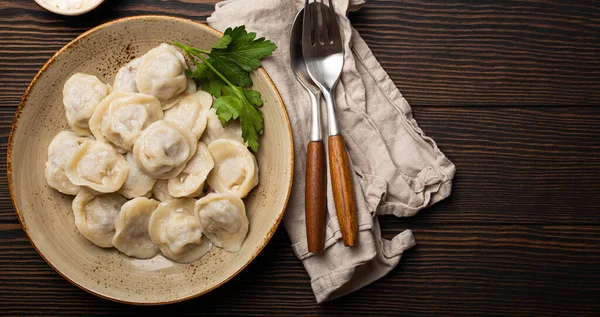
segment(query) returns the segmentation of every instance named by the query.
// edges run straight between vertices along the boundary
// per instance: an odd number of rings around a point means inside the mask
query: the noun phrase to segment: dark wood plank
[[[419,245],[406,253],[399,266],[386,277],[346,297],[316,306],[305,269],[293,254],[286,233],[281,227],[263,253],[235,279],[205,296],[181,304],[162,307],[132,307],[102,300],[76,288],[53,271],[32,248],[16,220],[8,194],[5,169],[0,169],[0,316],[146,315],[151,312],[182,315],[270,315],[307,316],[317,315],[432,316],[599,316],[600,310],[600,199],[595,190],[600,187],[600,140],[597,130],[600,123],[600,81],[600,9],[597,1],[572,1],[536,0],[520,1],[432,0],[369,0],[361,11],[351,14],[351,20],[414,109],[419,124],[459,168],[451,197],[409,219],[382,218],[383,234],[389,238],[404,228],[412,229]],[[31,78],[52,54],[79,34],[99,24],[120,17],[144,14],[167,14],[205,21],[219,0],[109,0],[96,11],[83,17],[65,18],[44,11],[32,1],[0,0],[0,164],[5,165],[6,143],[14,109]]]
[[[447,105],[454,106],[477,105],[596,105],[600,103],[600,17],[600,11],[597,1],[571,1],[567,2],[540,0],[483,2],[471,0],[451,1],[417,1],[369,0],[363,9],[351,15],[352,21],[397,85],[413,105]],[[2,40],[0,67],[4,73],[0,81],[0,101],[15,103],[39,67],[58,49],[85,30],[118,17],[145,14],[164,14],[186,17],[203,22],[213,10],[215,1],[155,1],[149,0],[109,1],[97,11],[83,17],[65,18],[46,12],[31,1],[0,0],[0,14],[3,18],[0,33]]]
[[[549,108],[545,107],[519,108],[453,108],[415,107],[415,117],[421,128],[436,141],[441,149],[458,167],[453,186],[453,193],[447,200],[424,211],[408,221],[440,223],[531,223],[568,223],[573,224],[600,223],[600,199],[596,192],[600,184],[600,108],[580,107]]]
[[[403,93],[413,105],[585,105],[596,105],[600,103],[600,94],[596,88],[600,85],[600,9],[597,1],[479,1],[471,0],[449,1],[438,0],[434,1],[411,0],[405,1],[377,0],[368,2],[363,9],[353,15],[354,24]]]
[[[428,226],[413,228],[419,245],[406,253],[400,265],[383,279],[343,298],[321,305],[316,305],[303,266],[295,257],[283,230],[279,230],[264,252],[247,268],[230,282],[205,296],[176,305],[160,307],[131,307],[99,299],[76,288],[50,269],[34,251],[18,226],[5,224],[0,226],[0,315],[19,315],[112,315],[116,314],[139,315],[155,312],[175,315],[256,315],[310,316],[320,314],[345,316],[356,315],[451,316],[475,315],[480,316],[594,316],[600,309],[600,226],[522,226],[516,225],[480,226],[464,225]],[[386,236],[391,236],[396,230],[385,231]]]
[[[489,224],[519,223],[524,224],[600,224],[600,195],[596,194],[600,183],[600,108],[593,107],[545,108],[496,108],[454,107],[450,108],[428,107],[414,107],[415,116],[421,128],[436,141],[441,149],[458,166],[452,194],[448,199],[421,212],[414,218],[390,220],[402,224],[424,223],[441,224],[449,223],[462,224],[468,223]],[[0,221],[12,222],[15,218],[6,183],[6,172],[0,169]],[[8,131],[12,116],[12,109],[0,106],[0,165],[4,165]]]

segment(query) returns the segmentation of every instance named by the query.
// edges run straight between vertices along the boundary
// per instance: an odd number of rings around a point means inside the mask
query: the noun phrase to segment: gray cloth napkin
[[[216,4],[216,10],[208,20],[209,25],[222,31],[226,28],[244,24],[248,29],[275,42],[278,48],[274,55],[263,60],[263,66],[277,87],[285,104],[292,126],[295,145],[295,175],[291,197],[284,218],[284,224],[291,240],[294,251],[307,270],[317,302],[322,302],[348,294],[384,276],[398,264],[404,251],[416,244],[410,229],[400,233],[390,240],[382,238],[377,216],[390,214],[399,217],[413,216],[420,210],[450,195],[455,167],[438,148],[433,140],[425,135],[412,116],[411,108],[346,17],[347,11],[359,9],[365,0],[335,0],[334,4],[340,19],[346,54],[343,72],[336,94],[338,120],[344,135],[353,169],[358,213],[359,245],[351,248],[343,246],[330,186],[327,199],[328,211],[324,252],[318,254],[308,253],[305,226],[304,194],[306,149],[310,128],[310,106],[307,94],[296,80],[290,67],[289,52],[289,35],[293,19],[304,4],[304,0],[227,0]],[[324,122],[327,115],[323,112]]]

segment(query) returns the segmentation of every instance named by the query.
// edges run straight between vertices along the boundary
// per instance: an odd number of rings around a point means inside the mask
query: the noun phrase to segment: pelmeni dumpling
[[[180,174],[176,177],[168,180],[168,192],[171,196],[178,197],[198,197],[202,192],[204,187],[204,183],[209,173],[214,166],[214,162],[210,154],[206,145],[202,142],[198,142],[196,154],[192,158]]]
[[[202,228],[203,234],[209,238],[213,244],[229,252],[239,252],[248,232],[249,222],[246,213],[243,201],[238,197],[231,193],[212,193],[198,200],[195,205],[195,211]]]
[[[93,192],[87,189],[82,189],[72,202],[72,208],[74,213],[76,226],[82,235],[94,244],[104,248],[109,248],[113,246],[113,237],[115,233],[115,223],[119,215],[122,205],[128,200],[116,193],[95,195]]]
[[[120,91],[116,91],[111,93],[105,98],[101,101],[95,109],[92,116],[89,121],[89,127],[95,139],[99,141],[105,142],[109,142],[105,137],[103,133],[102,128],[104,125],[108,125],[108,110],[112,102],[122,98],[126,98],[133,93]]]
[[[174,199],[175,197],[171,196],[168,191],[168,180],[166,179],[159,179],[157,181],[152,189],[152,196],[162,202]]]
[[[54,137],[49,146],[47,151],[48,155],[47,161],[45,164],[45,177],[48,185],[62,193],[70,195],[76,195],[81,189],[81,187],[74,184],[70,181],[66,175],[65,170],[66,165],[73,155],[78,147],[85,141],[90,139],[86,137],[82,137],[71,131],[61,131]]]
[[[206,127],[208,112],[212,105],[213,97],[208,93],[204,91],[198,91],[190,95],[184,96],[176,106],[166,111],[164,115],[164,120],[173,122],[190,131],[195,135],[196,139],[200,139]]]
[[[164,256],[174,261],[184,263],[189,263],[195,261],[203,256],[210,251],[212,245],[209,240],[203,236],[201,227],[199,221],[194,214],[195,200],[190,198],[182,198],[161,202],[151,216],[148,229],[150,237],[154,244],[159,247]]]
[[[230,192],[243,199],[249,192],[253,188],[258,184],[259,169],[255,157],[244,144],[228,139],[219,139],[209,144],[208,149],[214,161],[215,165],[209,174],[207,180],[209,186],[218,192]]]
[[[197,91],[197,86],[194,80],[189,78],[187,80],[187,86],[185,90],[180,94],[166,101],[162,102],[163,110],[166,110],[171,108],[179,104],[179,103],[184,97],[194,93]]]
[[[151,95],[163,102],[167,101],[181,93],[187,88],[188,81],[184,72],[187,67],[183,56],[174,46],[164,43],[150,50],[141,57],[140,65],[135,77],[136,85],[139,92]]]
[[[159,120],[147,127],[141,134],[136,141],[133,149],[133,153],[137,164],[148,174],[154,178],[163,179],[167,179],[175,177],[184,169],[186,164],[196,152],[197,145],[197,141],[190,131],[185,129],[174,123],[162,120]]]
[[[137,86],[135,80],[135,76],[139,67],[141,62],[141,58],[135,58],[125,65],[119,69],[115,77],[113,84],[113,91],[134,92],[138,92]]]
[[[148,232],[148,228],[151,215],[158,206],[159,202],[155,200],[142,197],[138,197],[125,203],[121,208],[119,216],[115,224],[115,234],[112,240],[113,245],[120,251],[129,256],[144,259],[150,258],[158,254],[159,249],[152,241]]]
[[[163,118],[163,114],[162,107],[159,101],[152,96],[138,93],[125,93],[125,94],[111,101],[101,126],[103,136],[116,146],[127,151],[132,151],[134,143],[142,131],[152,123]]]
[[[91,135],[88,126],[88,122],[92,115],[96,106],[110,93],[110,86],[103,84],[96,76],[80,73],[76,73],[69,78],[65,83],[63,89],[63,102],[65,109],[66,116],[69,126],[77,133],[81,135]]]
[[[126,180],[119,190],[118,192],[127,198],[132,199],[130,198],[140,197],[148,195],[153,188],[156,182],[156,179],[154,179],[144,172],[136,163],[132,153],[127,153],[125,156],[129,169],[128,175]]]
[[[229,139],[244,143],[242,136],[242,131],[241,126],[238,120],[229,121],[224,128],[218,117],[214,108],[212,108],[208,111],[207,118],[207,125],[201,138],[201,141],[208,145],[213,141],[219,139]]]
[[[129,167],[124,157],[120,154],[109,144],[93,140],[87,140],[78,147],[69,161],[67,162],[65,170],[67,176],[72,183],[79,186],[85,186],[102,193],[108,193],[118,191],[126,180],[129,172]]]

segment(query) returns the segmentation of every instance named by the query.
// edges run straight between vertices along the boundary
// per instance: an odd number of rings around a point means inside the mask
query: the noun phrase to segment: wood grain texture
[[[435,0],[368,0],[361,10],[351,14],[351,20],[391,77],[413,106],[452,105],[462,106],[469,105],[598,105],[600,101],[600,47],[600,12],[597,1],[570,1],[566,2],[542,0],[515,1]],[[203,21],[213,11],[216,0],[155,1],[151,0],[108,0],[96,11],[86,16],[67,18],[48,13],[31,1],[0,0],[0,14],[3,23],[0,27],[0,37],[2,41],[0,66],[4,72],[0,80],[0,103],[16,100],[40,66],[58,49],[85,30],[114,18],[143,14],[167,14]]]
[[[345,316],[356,315],[385,316],[594,316],[600,310],[600,226],[541,226],[507,225],[490,226],[452,225],[413,229],[419,245],[405,254],[399,266],[384,278],[346,297],[321,305],[315,305],[308,278],[302,265],[295,259],[284,231],[279,230],[272,241],[256,260],[233,280],[207,295],[180,304],[160,307],[132,307],[99,299],[74,287],[51,270],[30,247],[18,225],[2,225],[0,230],[0,268],[3,272],[0,287],[0,315],[7,316],[21,315],[36,316],[129,315],[140,316],[153,312],[164,314],[202,315],[305,316],[322,315]],[[395,233],[387,230],[386,235]]]
[[[352,177],[350,163],[344,139],[342,135],[335,135],[328,137],[328,148],[329,170],[333,197],[342,238],[346,246],[356,246],[358,242],[356,199]]]
[[[16,219],[9,197],[5,169],[0,169],[0,316],[94,316],[145,315],[151,312],[182,315],[293,316],[334,315],[419,316],[600,316],[600,194],[600,132],[600,10],[598,1],[567,1],[537,0],[512,1],[440,0],[368,0],[363,9],[350,15],[354,25],[412,106],[420,127],[458,167],[451,197],[409,218],[381,217],[383,235],[388,238],[407,228],[412,229],[418,245],[404,254],[399,266],[382,279],[347,296],[322,305],[315,305],[307,273],[293,252],[282,227],[259,257],[237,277],[208,295],[180,304],[163,307],[132,307],[102,300],[76,288],[53,271],[32,248]],[[14,110],[29,81],[52,54],[79,34],[99,24],[120,17],[144,14],[167,14],[204,21],[218,0],[155,1],[151,0],[108,0],[94,13],[78,18],[64,18],[44,11],[32,1],[0,0],[0,165],[5,165],[6,144]]]
[[[312,141],[308,143],[307,151],[306,170],[305,199],[305,208],[306,230],[308,249],[309,252],[317,253],[322,251],[324,247],[325,229],[325,218],[327,210],[326,201],[327,196],[326,171],[326,155],[323,141]]]
[[[412,105],[589,105],[594,106],[600,103],[600,92],[596,89],[600,84],[600,13],[598,1],[556,1],[536,0],[520,1],[432,0],[379,0],[368,2],[363,9],[352,15],[354,24],[400,89]]]

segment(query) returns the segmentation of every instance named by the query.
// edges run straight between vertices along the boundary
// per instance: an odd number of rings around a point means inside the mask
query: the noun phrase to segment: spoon
[[[290,36],[290,52],[291,66],[294,72],[296,78],[306,90],[310,98],[311,104],[311,130],[309,142],[307,148],[306,176],[305,189],[305,206],[306,228],[308,251],[316,253],[321,252],[324,246],[325,221],[326,209],[326,158],[324,145],[321,132],[321,119],[319,103],[321,91],[312,80],[307,71],[302,52],[302,39],[303,17],[304,8],[296,14]]]

